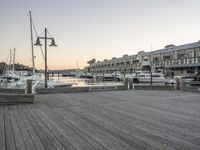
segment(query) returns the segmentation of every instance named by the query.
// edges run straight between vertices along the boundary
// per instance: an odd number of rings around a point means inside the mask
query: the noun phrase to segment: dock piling
[[[32,80],[27,80],[27,94],[31,94],[32,92]]]
[[[133,79],[131,78],[129,78],[129,89],[133,89]]]
[[[129,87],[128,82],[129,82],[127,77],[126,79],[125,77],[124,81],[124,85],[126,89],[128,89],[128,85]]]

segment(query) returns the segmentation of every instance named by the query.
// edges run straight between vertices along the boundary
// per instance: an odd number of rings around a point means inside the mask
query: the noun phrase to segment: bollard
[[[129,78],[129,89],[133,89],[133,79],[131,78]]]
[[[31,94],[32,92],[32,80],[27,80],[27,94]]]
[[[124,85],[127,90],[128,88],[128,78],[125,78],[124,81]]]
[[[180,90],[180,79],[178,78],[176,78],[176,90]]]

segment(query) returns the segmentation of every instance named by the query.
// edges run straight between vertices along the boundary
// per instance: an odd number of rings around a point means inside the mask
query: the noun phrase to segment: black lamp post
[[[152,87],[153,80],[152,82],[152,68],[150,66],[150,78],[151,76],[150,81]]]
[[[45,36],[43,37],[37,37],[36,43],[33,45],[38,46],[42,46],[41,42],[40,44],[40,39],[44,39],[45,41],[45,88],[47,88],[47,40],[52,40],[50,45],[48,46],[57,46],[55,43],[55,42],[54,38],[48,37],[47,36],[47,28],[45,28]]]
[[[150,67],[150,75],[151,79],[150,77],[150,81],[151,87],[153,82],[152,77],[152,69],[154,66],[154,59],[153,57],[153,62],[151,66]]]

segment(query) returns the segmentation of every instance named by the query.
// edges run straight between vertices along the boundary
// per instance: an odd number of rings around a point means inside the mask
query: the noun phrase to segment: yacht
[[[97,73],[96,76],[96,80],[103,80],[103,74],[101,73]]]
[[[108,74],[104,74],[103,77],[103,81],[113,81],[114,79],[114,77],[110,74],[106,73]]]
[[[91,79],[93,78],[93,74],[88,72],[86,74],[86,78]]]
[[[14,81],[18,81],[20,78],[20,76],[14,72],[12,71],[6,71],[6,72],[2,77],[2,79],[5,79],[10,82]]]
[[[138,82],[141,83],[150,83],[151,81],[151,74],[147,73],[140,73],[142,74],[138,74],[137,77],[133,78],[133,80]],[[163,75],[164,74],[156,73],[152,73],[152,82],[155,83],[161,83],[165,81],[165,79]]]
[[[113,71],[112,76],[113,76],[115,81],[122,81],[124,78],[124,76],[118,71],[114,72]]]

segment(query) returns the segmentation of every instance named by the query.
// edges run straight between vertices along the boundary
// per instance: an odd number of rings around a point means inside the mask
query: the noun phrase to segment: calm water
[[[73,87],[82,86],[94,86],[109,85],[123,85],[123,82],[117,82],[109,81],[101,82],[103,81],[98,81],[90,79],[77,78],[73,77],[64,77],[60,76],[62,77],[52,77],[50,78],[56,81],[60,81],[66,83],[72,83],[73,85]]]
[[[96,81],[94,78],[93,80],[91,79],[80,78],[72,77],[65,77],[59,76],[61,77],[56,76],[54,77],[49,77],[52,79],[56,81],[58,81],[66,83],[71,83],[73,84],[72,87],[78,87],[93,86],[104,86],[108,85],[106,86],[113,85],[123,85],[123,81],[118,82],[112,81]],[[164,85],[164,81],[163,83],[153,83],[153,85]],[[150,83],[139,83],[140,86],[141,85],[150,85]],[[139,85],[137,83],[133,83],[135,84]]]

